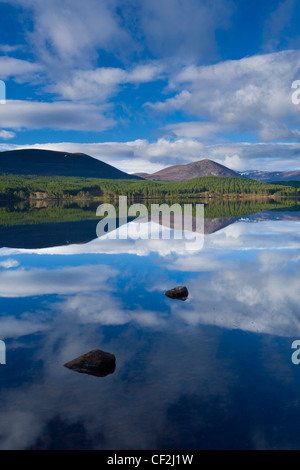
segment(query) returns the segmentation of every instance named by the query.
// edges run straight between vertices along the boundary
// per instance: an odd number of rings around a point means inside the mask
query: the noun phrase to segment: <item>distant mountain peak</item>
[[[244,177],[264,182],[277,182],[300,181],[300,170],[286,171],[267,171],[253,170],[248,171],[240,173]]]
[[[230,169],[225,166],[208,159],[204,159],[186,164],[180,164],[171,166],[161,170],[152,174],[148,174],[142,173],[136,174],[148,180],[180,181],[186,181],[197,177],[210,176],[233,177],[238,177],[241,175]]]

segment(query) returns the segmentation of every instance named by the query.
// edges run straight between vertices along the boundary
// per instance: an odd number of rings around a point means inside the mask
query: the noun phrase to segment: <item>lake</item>
[[[99,219],[96,215],[98,203],[48,204],[44,201],[39,204],[1,205],[0,213],[0,338],[5,349],[0,368],[0,449],[107,449],[111,450],[282,449],[300,449],[298,426],[300,418],[300,373],[294,341],[300,340],[300,236],[300,206],[295,201],[209,202],[204,207],[204,230],[192,250],[185,239],[175,238],[176,228],[155,224],[154,230],[169,230],[170,238],[126,238],[125,234],[129,226],[144,232],[151,222],[130,219],[127,224],[116,223],[115,238],[96,236]],[[93,349],[99,349],[116,355],[116,369],[104,377],[79,373],[64,367],[65,363]],[[185,302],[166,297],[165,291],[179,285],[187,286],[190,295]]]

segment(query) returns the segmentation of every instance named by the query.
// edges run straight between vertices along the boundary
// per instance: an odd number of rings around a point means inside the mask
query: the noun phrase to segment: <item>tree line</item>
[[[91,178],[69,177],[48,177],[16,175],[0,175],[0,199],[5,200],[17,199],[22,200],[33,198],[43,199],[104,198],[115,198],[121,195],[133,198],[151,199],[156,198],[175,198],[218,197],[249,196],[299,196],[300,190],[299,185],[286,183],[267,183],[244,178],[228,177],[201,177],[182,182],[149,181],[145,180],[112,180]]]

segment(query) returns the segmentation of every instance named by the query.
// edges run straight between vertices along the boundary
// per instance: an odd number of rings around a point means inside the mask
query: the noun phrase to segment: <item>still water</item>
[[[283,205],[215,205],[206,207],[204,244],[190,251],[183,239],[101,239],[96,236],[97,219],[95,205],[60,207],[0,207],[0,338],[6,346],[6,364],[0,364],[0,449],[170,449],[300,449],[300,366],[292,362],[292,342],[300,338],[300,268],[299,205],[292,203]],[[68,370],[63,364],[93,349],[101,349],[116,355],[116,370],[105,377],[97,377]],[[166,298],[164,291],[178,285],[186,285],[190,295],[185,302]]]

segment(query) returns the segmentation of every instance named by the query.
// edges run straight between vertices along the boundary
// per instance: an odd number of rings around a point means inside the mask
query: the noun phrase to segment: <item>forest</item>
[[[281,196],[298,197],[300,192],[299,185],[292,183],[266,183],[250,179],[234,177],[201,177],[183,182],[173,182],[138,180],[115,180],[73,177],[56,177],[17,175],[0,175],[0,200],[54,199],[59,200],[68,200],[91,198],[116,198],[121,195],[134,199],[146,199],[163,198],[167,199],[190,198],[209,198],[244,197]]]

